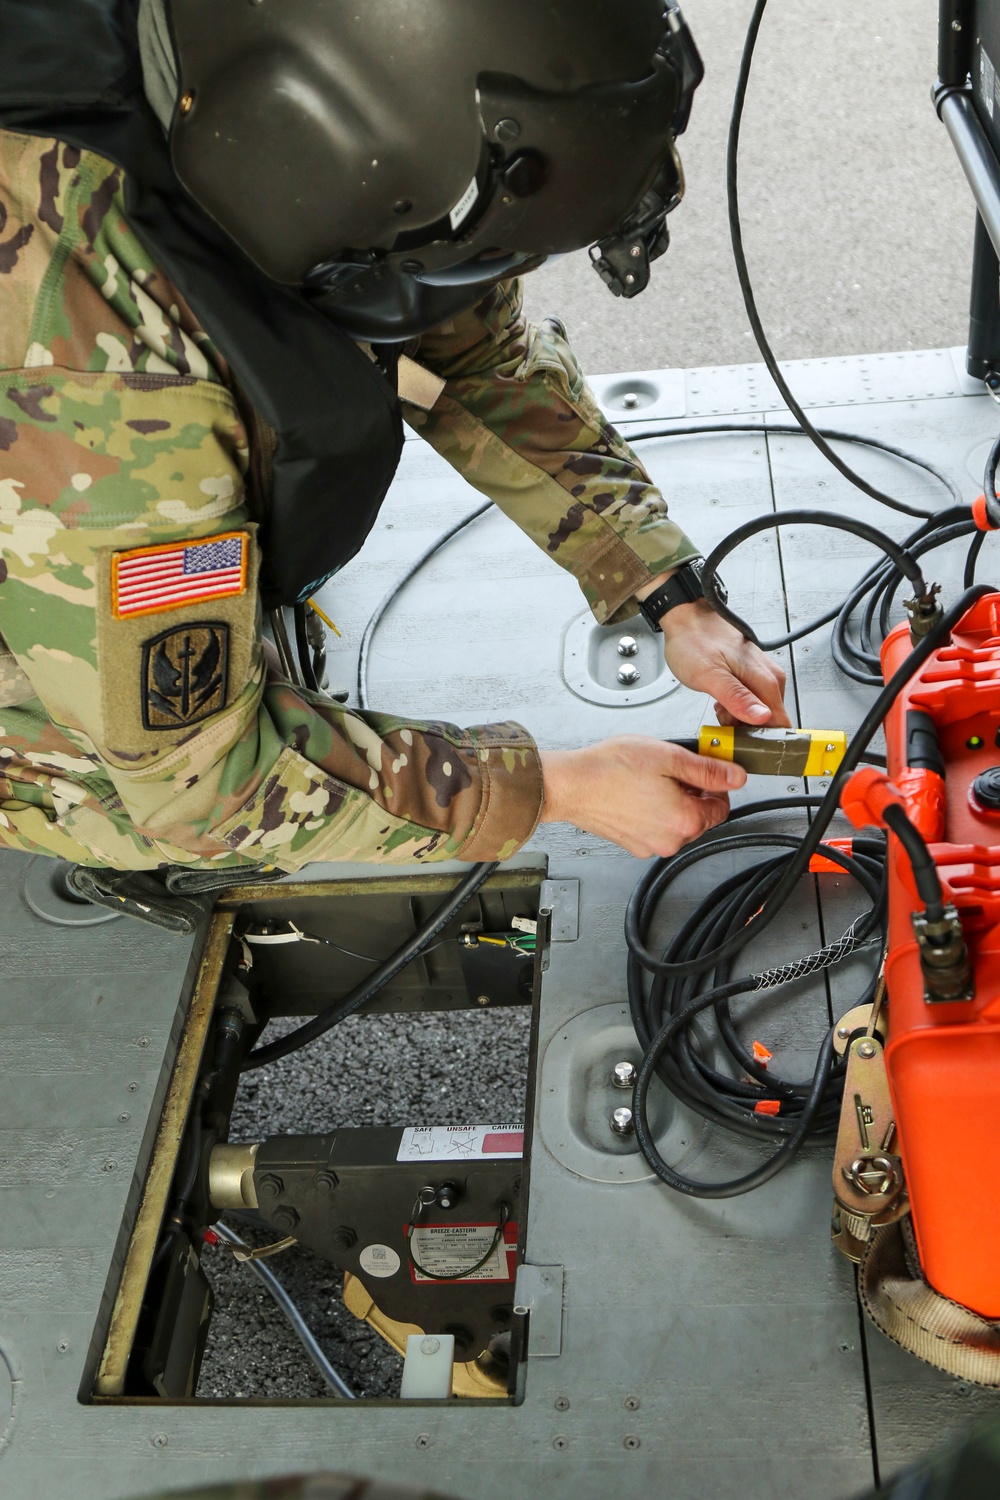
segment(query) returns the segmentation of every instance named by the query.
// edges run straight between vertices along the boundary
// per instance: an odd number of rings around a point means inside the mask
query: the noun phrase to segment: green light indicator
[[[984,741],[982,737],[978,735],[973,735],[967,740],[966,745],[969,750],[976,750],[983,747]]]

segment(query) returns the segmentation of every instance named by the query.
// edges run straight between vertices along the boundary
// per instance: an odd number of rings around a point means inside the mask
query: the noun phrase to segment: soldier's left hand
[[[790,727],[790,720],[784,706],[785,673],[779,664],[747,640],[703,600],[674,607],[662,619],[666,663],[675,676],[687,687],[713,695],[719,724],[741,723],[758,726]]]

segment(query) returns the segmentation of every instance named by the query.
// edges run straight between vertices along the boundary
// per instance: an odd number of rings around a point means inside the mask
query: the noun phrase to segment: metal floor
[[[654,1492],[670,1500],[835,1500],[872,1484],[874,1451],[886,1476],[994,1401],[920,1364],[860,1323],[850,1266],[831,1248],[829,1155],[817,1149],[754,1195],[717,1203],[682,1200],[647,1176],[640,1158],[609,1138],[610,1064],[635,1052],[625,1006],[622,910],[641,868],[628,856],[562,825],[536,838],[554,877],[580,881],[579,938],[555,943],[543,986],[527,1259],[566,1271],[561,1355],[531,1358],[522,1407],[331,1405],[86,1406],[77,1399],[95,1328],[107,1302],[110,1266],[135,1203],[178,1030],[190,945],[121,919],[78,931],[40,921],[26,903],[31,861],[8,853],[0,864],[0,1496],[18,1500],[69,1493],[77,1500],[116,1500],[203,1481],[328,1467],[427,1485],[469,1499],[636,1500]],[[607,639],[584,624],[580,591],[502,517],[491,513],[434,559],[384,620],[369,673],[373,706],[426,717],[522,719],[545,746],[575,746],[621,730],[688,736],[709,713],[706,700],[661,680],[627,704],[619,689],[588,685],[588,663],[605,664]],[[766,436],[780,403],[759,365],[595,380],[607,409],[636,435],[653,426],[751,421],[759,432],[647,442],[641,449],[677,517],[706,550],[741,521],[774,507],[844,508],[902,536],[913,524],[862,499],[800,438]],[[997,408],[963,376],[961,350],[793,363],[791,383],[822,424],[875,436],[922,454],[952,473],[970,499],[977,493]],[[332,660],[334,686],[350,684],[366,617],[392,580],[475,496],[427,447],[413,439],[379,525],[362,555],[322,596],[344,635]],[[823,612],[864,569],[865,545],[837,532],[758,537],[723,569],[735,606],[766,636]],[[846,1009],[860,976],[844,967],[831,980],[756,1009],[753,1026],[782,1069],[811,1057],[833,1009]],[[809,726],[852,727],[871,697],[835,672],[822,631],[795,647],[789,680],[794,719]],[[730,1146],[675,1117],[667,1133],[672,1150],[696,1174],[726,1173]],[[937,485],[895,460],[854,449],[863,473],[920,505],[944,504]],[[805,895],[759,946],[766,959],[815,947],[818,914]],[[851,894],[832,888],[824,907],[827,933],[847,920]],[[953,598],[961,566],[928,569]],[[988,544],[978,571],[987,580],[1000,560]],[[649,403],[630,411],[619,404],[626,391]]]

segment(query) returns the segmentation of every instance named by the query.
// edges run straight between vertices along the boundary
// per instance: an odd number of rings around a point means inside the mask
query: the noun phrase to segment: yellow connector
[[[839,767],[847,750],[847,734],[843,731],[771,728],[752,728],[745,726],[702,726],[698,735],[699,754],[738,763],[750,774],[763,775],[814,777],[830,777]]]

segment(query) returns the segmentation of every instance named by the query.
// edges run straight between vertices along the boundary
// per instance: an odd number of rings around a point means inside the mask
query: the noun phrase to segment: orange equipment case
[[[903,690],[885,721],[889,774],[910,817],[929,844],[945,894],[959,912],[974,971],[974,998],[963,1002],[927,1003],[911,915],[922,909],[905,852],[894,834],[888,833],[889,943],[886,970],[890,1038],[885,1058],[922,1269],[938,1292],[988,1318],[1000,1318],[1000,812],[979,802],[972,786],[979,774],[1000,764],[1000,593],[981,598],[962,619],[949,644],[938,649]],[[936,771],[907,768],[907,712],[919,709],[932,719],[945,766],[944,786]],[[880,656],[886,681],[912,650],[907,625],[892,630]]]

